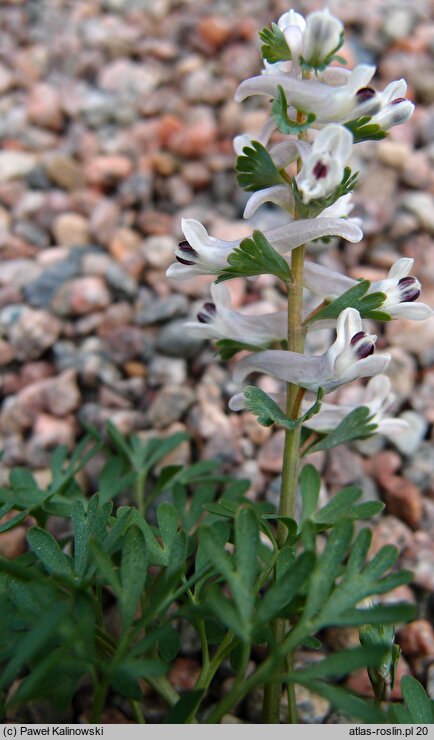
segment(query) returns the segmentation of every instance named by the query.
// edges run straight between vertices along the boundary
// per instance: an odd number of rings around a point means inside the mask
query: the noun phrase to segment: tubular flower
[[[342,385],[360,377],[369,377],[384,371],[390,360],[390,355],[374,355],[376,336],[370,335],[363,331],[360,314],[354,308],[347,308],[339,316],[337,322],[337,334],[335,342],[324,354],[317,356],[306,356],[294,352],[275,350],[269,350],[250,355],[239,362],[234,371],[234,381],[240,385],[251,372],[265,373],[283,381],[296,384],[309,390],[317,390],[321,387],[325,392],[329,392]]]
[[[393,318],[403,318],[417,320],[423,320],[431,316],[434,311],[426,304],[417,302],[421,292],[421,285],[418,279],[410,275],[414,260],[407,258],[401,258],[390,269],[386,279],[372,282],[368,293],[380,292],[385,294],[386,298],[378,310],[383,311]],[[305,262],[304,283],[306,287],[321,297],[333,300],[349,289],[357,285],[358,281],[330,270],[322,266],[309,262]]]
[[[175,255],[178,262],[170,265],[166,273],[168,277],[181,280],[202,274],[217,274],[228,266],[228,256],[243,240],[227,241],[218,239],[210,236],[203,225],[194,219],[182,219],[181,224],[185,239],[179,243]],[[359,227],[350,221],[342,218],[315,218],[295,221],[264,231],[264,235],[277,252],[285,254],[304,243],[327,236],[339,236],[352,242],[360,241],[363,235]]]
[[[311,154],[304,164],[298,179],[298,186],[302,193],[303,202],[307,203],[314,198],[327,197],[342,181],[345,167],[351,153],[353,138],[349,130],[342,126],[335,124],[328,124],[319,134],[312,146]]]
[[[307,18],[306,25],[302,38],[303,52],[303,58],[306,63],[316,68],[322,65],[341,44],[343,29],[343,25],[338,19],[331,15],[328,10],[311,13]]]
[[[206,302],[197,316],[197,322],[191,321],[184,324],[185,329],[189,334],[206,339],[231,339],[255,346],[267,346],[274,341],[284,339],[287,335],[287,312],[283,311],[259,315],[246,315],[234,310],[231,306],[230,293],[224,284],[211,284],[211,290],[212,302]]]
[[[237,90],[235,99],[239,102],[252,95],[264,95],[268,97],[276,97],[279,85],[283,88],[289,105],[300,110],[306,110],[313,113],[317,116],[316,124],[325,124],[331,122],[343,122],[366,115],[373,115],[378,112],[380,106],[377,93],[367,87],[375,72],[375,67],[370,65],[358,65],[349,74],[346,70],[338,73],[332,72],[323,75],[320,81],[313,79],[304,80],[283,74],[268,74],[250,78],[241,83]],[[369,95],[363,91],[369,89]]]
[[[370,380],[363,390],[363,394],[357,404],[338,405],[322,403],[319,413],[304,423],[307,427],[315,431],[323,433],[328,432],[336,428],[341,421],[351,412],[361,406],[367,407],[371,414],[370,423],[378,425],[375,433],[383,435],[393,442],[397,442],[408,434],[410,427],[408,422],[404,419],[395,419],[386,415],[395,401],[395,396],[391,391],[391,382],[387,376],[380,374]],[[305,411],[309,405],[307,402],[302,404]]]
[[[378,124],[384,132],[396,125],[403,123],[410,118],[414,111],[414,104],[405,98],[407,87],[405,80],[401,80],[390,83],[385,89],[381,95],[381,109],[370,119],[370,124]]]

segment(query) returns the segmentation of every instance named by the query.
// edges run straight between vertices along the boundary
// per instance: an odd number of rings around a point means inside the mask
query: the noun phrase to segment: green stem
[[[136,719],[137,724],[146,724],[146,722],[142,709],[140,702],[132,700],[131,701],[131,705],[135,719]]]
[[[207,688],[224,659],[230,654],[234,646],[235,637],[232,632],[228,632],[223,639],[210,662],[206,673],[200,676],[195,687],[196,688]]]
[[[145,493],[146,475],[146,471],[138,471],[134,486],[136,502],[138,508],[141,514],[144,514],[146,509]]]
[[[302,304],[305,245],[301,245],[291,253],[291,281],[288,294],[288,326],[287,347],[288,351],[302,353],[304,349],[305,330],[302,319]],[[285,430],[285,439],[279,511],[280,516],[295,518],[297,483],[300,455],[299,451],[301,427],[297,426],[294,430]],[[264,723],[280,723],[281,681],[277,679],[265,685],[263,711]],[[294,419],[298,417],[304,390],[293,384],[287,384],[287,402],[286,411],[289,418]],[[296,703],[293,684],[287,684],[288,700],[288,723],[297,723]],[[273,635],[278,647],[284,641],[287,628],[286,620],[276,619],[272,627]],[[279,519],[277,533],[277,544],[280,549],[286,541],[286,527]],[[301,112],[297,112],[297,122],[304,122],[304,116]],[[298,137],[307,141],[307,132],[303,131]],[[298,160],[297,171],[301,170],[301,160]],[[297,208],[295,209],[294,219],[298,218]],[[292,657],[288,656],[287,660],[291,665]]]
[[[180,698],[180,696],[170,683],[166,677],[162,676],[163,677],[151,678],[147,679],[148,682],[152,687],[166,702],[170,707],[174,706]]]
[[[110,683],[110,678],[106,678],[101,680],[95,691],[95,696],[91,714],[91,722],[94,724],[99,724],[101,721],[101,717],[105,704],[107,694]]]
[[[225,714],[230,711],[250,692],[257,686],[268,680],[268,677],[273,670],[279,669],[282,663],[302,640],[312,631],[313,625],[309,623],[300,623],[283,639],[279,651],[274,650],[266,659],[242,684],[234,685],[232,689],[222,699],[206,719],[206,722],[212,724],[218,723]],[[280,707],[280,693],[279,695],[279,709]]]
[[[304,332],[302,326],[302,301],[304,258],[305,247],[303,244],[292,252],[291,264],[292,278],[288,299],[288,350],[302,353],[304,348]],[[285,437],[279,515],[295,519],[297,482],[299,463],[300,426],[293,430],[286,430]],[[264,696],[264,722],[276,724],[280,721],[281,681],[277,679],[266,685]],[[286,411],[289,418],[293,419],[298,417],[304,391],[294,384],[287,384],[287,406]],[[286,630],[286,620],[276,619],[272,628],[274,639],[277,645],[281,644],[285,636]],[[288,684],[288,707],[289,723],[297,723],[294,689],[292,684]],[[286,526],[279,520],[277,534],[277,543],[280,549],[284,544],[286,539]]]

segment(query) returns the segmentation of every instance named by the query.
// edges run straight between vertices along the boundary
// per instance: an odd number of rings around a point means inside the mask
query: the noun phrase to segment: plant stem
[[[233,632],[228,632],[223,639],[214,655],[208,664],[207,669],[202,671],[195,685],[195,689],[207,688],[222,662],[233,649],[233,643],[235,639]]]
[[[288,351],[303,353],[305,333],[302,320],[302,304],[305,245],[301,245],[291,252],[291,270],[292,280],[289,287],[288,302],[288,326],[287,347]],[[300,456],[299,450],[301,429],[299,425],[293,430],[285,430],[285,439],[279,510],[279,515],[295,519],[297,481]],[[265,685],[263,711],[264,723],[271,723],[275,724],[280,722],[281,681],[277,679]],[[294,419],[298,417],[304,392],[298,385],[288,383],[286,413],[289,418]],[[296,705],[293,684],[287,683],[288,701],[288,723],[297,723]],[[277,647],[283,642],[287,628],[286,620],[276,619],[272,628]],[[279,519],[277,533],[277,546],[282,549],[286,539],[286,526]],[[297,121],[302,122],[304,115],[297,113]],[[286,662],[291,666],[293,656],[289,655]],[[300,138],[306,138],[306,134],[301,134]],[[298,172],[302,165],[298,163]],[[294,218],[299,217],[295,211]]]
[[[134,487],[137,506],[141,514],[144,514],[146,509],[145,495],[146,473],[145,471],[138,471],[136,479],[134,483]]]
[[[146,724],[146,722],[142,709],[140,702],[132,700],[131,705],[135,719],[136,719],[137,724]]]
[[[180,697],[178,693],[173,687],[165,676],[159,677],[146,679],[152,687],[167,703],[171,707],[175,705],[178,701]]]
[[[272,670],[278,668],[282,663],[292,652],[296,646],[300,644],[306,635],[312,631],[313,627],[312,623],[298,623],[284,639],[281,644],[281,648],[279,652],[275,650],[269,654],[265,661],[249,676],[248,676],[243,684],[234,685],[233,687],[221,700],[206,719],[206,723],[214,724],[219,722],[222,717],[229,711],[233,710],[236,705],[251,691],[257,686],[264,683]],[[280,704],[280,692],[279,694],[279,706]]]
[[[302,326],[302,299],[304,258],[305,246],[303,245],[293,251],[291,260],[292,282],[288,298],[288,350],[301,353],[304,347],[304,332]],[[279,515],[294,518],[295,513],[297,482],[299,462],[300,426],[293,430],[286,430],[285,438]],[[266,685],[264,697],[264,722],[276,724],[280,722],[281,683],[278,679]],[[293,419],[298,417],[303,395],[299,386],[292,384],[287,384],[287,406],[286,411],[289,418]],[[297,719],[293,684],[287,684],[289,723],[296,723]],[[273,634],[277,645],[281,644],[286,632],[286,621],[277,619],[273,626]],[[286,528],[283,522],[279,521],[277,533],[277,543],[280,549],[284,544],[286,537]]]

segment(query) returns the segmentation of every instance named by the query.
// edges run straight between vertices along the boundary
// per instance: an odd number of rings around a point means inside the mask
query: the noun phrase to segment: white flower
[[[234,310],[231,306],[230,294],[225,285],[213,283],[211,287],[212,302],[206,302],[197,316],[198,322],[186,322],[184,326],[187,332],[191,335],[213,340],[220,339],[231,339],[255,346],[267,346],[273,341],[287,338],[287,311],[282,311],[259,315],[246,315]]]
[[[306,27],[304,31],[302,40],[303,46],[303,60],[315,68],[321,66],[330,54],[338,48],[340,44],[343,31],[343,25],[338,19],[331,15],[327,9],[326,10],[311,13],[307,18]]]
[[[268,374],[274,377],[310,390],[317,390],[320,386],[326,393],[359,377],[370,377],[384,371],[390,360],[390,355],[373,355],[376,337],[363,331],[360,315],[354,308],[347,308],[340,315],[337,321],[337,334],[335,342],[324,354],[317,356],[308,356],[288,351],[268,350],[254,354],[242,359],[235,368],[234,381],[239,384],[252,372],[258,372]]]
[[[405,98],[407,87],[405,80],[401,80],[392,82],[388,85],[380,96],[380,102],[381,106],[379,112],[372,116],[369,123],[379,125],[384,132],[392,127],[401,124],[410,118],[414,111],[414,105],[409,100]]]
[[[323,125],[329,122],[342,122],[365,115],[372,115],[378,112],[379,104],[375,91],[367,87],[375,72],[375,67],[370,65],[359,65],[350,72],[345,71],[331,72],[321,76],[322,82],[315,79],[301,79],[283,74],[268,74],[250,78],[242,82],[238,88],[234,99],[239,102],[252,95],[264,95],[269,98],[277,96],[278,88],[281,85],[284,90],[288,104],[296,109],[314,113],[317,117],[315,124]]]
[[[401,258],[394,263],[390,270],[386,279],[372,282],[367,293],[381,292],[387,296],[378,309],[387,313],[393,318],[403,318],[415,320],[424,320],[432,315],[433,311],[427,304],[416,302],[421,292],[421,285],[417,278],[410,275],[414,260],[407,258]],[[357,285],[358,281],[332,271],[322,266],[309,262],[305,262],[304,281],[305,286],[318,295],[329,300],[334,300],[349,289]]]
[[[369,292],[382,292],[386,294],[386,301],[379,307],[395,319],[399,317],[416,320],[424,320],[433,314],[432,310],[427,304],[416,302],[421,292],[421,285],[417,278],[410,275],[414,260],[407,258],[401,258],[391,268],[386,279],[379,281],[374,281],[371,285]]]
[[[271,202],[287,211],[292,209],[294,202],[292,192],[287,185],[276,185],[256,191],[249,198],[244,209],[243,217],[247,219],[253,215],[260,206],[267,202]]]
[[[328,432],[336,428],[343,419],[351,412],[361,406],[367,407],[372,417],[370,423],[378,425],[374,433],[384,435],[393,442],[398,442],[409,433],[409,423],[404,419],[397,419],[387,416],[387,413],[395,401],[395,396],[391,391],[391,382],[387,376],[380,374],[370,380],[362,392],[361,398],[357,404],[347,405],[342,405],[323,403],[319,412],[305,423],[307,427],[321,433]],[[311,404],[303,401],[303,412],[307,411]]]
[[[292,72],[298,74],[300,70],[300,61],[303,51],[303,34],[306,28],[306,22],[303,16],[291,9],[280,17],[278,21],[278,25],[284,36],[291,53],[292,67]]]
[[[349,130],[343,126],[335,124],[330,124],[321,130],[312,146],[311,153],[304,165],[297,179],[298,186],[302,193],[303,202],[307,203],[313,199],[325,197],[332,193],[342,180],[346,164],[351,154],[353,138]]]
[[[175,255],[178,262],[170,265],[167,271],[167,276],[176,279],[185,279],[202,274],[217,274],[228,266],[228,257],[235,247],[240,244],[241,239],[230,241],[221,240],[210,236],[204,226],[199,222],[193,219],[181,219],[181,227],[186,239],[179,243]],[[333,218],[301,219],[264,231],[265,236],[273,247],[281,254],[285,254],[304,243],[327,236],[339,236],[352,242],[360,241],[363,235],[359,227],[345,219]]]

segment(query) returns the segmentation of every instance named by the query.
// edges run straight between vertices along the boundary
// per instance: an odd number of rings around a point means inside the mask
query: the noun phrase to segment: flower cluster
[[[406,98],[406,81],[393,81],[381,92],[371,85],[376,67],[360,64],[351,71],[344,66],[345,61],[336,54],[344,41],[342,23],[326,10],[312,13],[306,19],[290,9],[269,29],[261,31],[264,68],[261,74],[243,81],[236,92],[237,102],[258,94],[272,100],[271,115],[257,137],[244,134],[234,139],[239,183],[249,194],[243,217],[250,218],[264,203],[271,202],[287,213],[287,223],[262,233],[267,253],[254,253],[255,240],[224,241],[209,235],[204,225],[192,219],[182,219],[184,238],[176,251],[177,262],[170,266],[167,275],[180,280],[202,274],[216,276],[218,282],[211,287],[212,300],[205,303],[196,318],[185,325],[187,331],[210,340],[229,340],[239,348],[256,350],[236,363],[233,380],[240,386],[252,372],[265,373],[306,390],[327,393],[357,378],[379,376],[370,380],[365,401],[380,432],[398,435],[401,424],[381,419],[390,404],[390,386],[384,374],[391,356],[374,352],[376,337],[367,331],[363,318],[404,318],[420,320],[430,317],[432,309],[417,300],[422,288],[417,278],[410,275],[413,260],[398,259],[385,279],[368,284],[362,301],[358,289],[359,282],[307,260],[301,278],[305,289],[320,297],[323,303],[305,319],[301,335],[322,324],[336,327],[336,339],[325,353],[313,356],[287,348],[288,318],[286,311],[254,315],[232,309],[229,292],[220,282],[234,276],[233,267],[246,276],[269,272],[285,280],[289,293],[296,288],[296,279],[289,269],[293,250],[333,236],[357,243],[363,236],[358,219],[351,217],[351,192],[358,178],[350,169],[353,146],[359,142],[384,138],[390,128],[409,119],[415,106]],[[326,404],[309,423],[312,429],[325,430],[338,424],[351,409]],[[245,406],[239,393],[229,403],[234,410]],[[288,265],[288,276],[273,266],[283,259]],[[267,267],[266,256],[275,255]],[[272,139],[275,132],[280,132],[277,142]],[[246,251],[250,261],[247,270]]]

